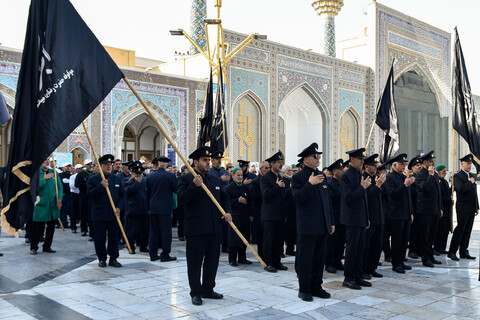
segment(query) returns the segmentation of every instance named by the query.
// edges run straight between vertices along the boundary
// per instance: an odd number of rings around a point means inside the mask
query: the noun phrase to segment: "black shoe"
[[[43,238],[42,236],[39,241],[40,242],[44,242],[45,240],[44,236]]]
[[[52,248],[43,248],[43,250],[42,251],[46,253],[56,253],[56,251],[51,249]]]
[[[288,270],[288,267],[280,263],[280,264],[274,266],[277,270],[281,270],[283,271]]]
[[[185,237],[179,237],[179,241],[185,241]]]
[[[342,264],[338,265],[333,266],[338,270],[343,271],[344,269],[344,265]]]
[[[450,260],[458,261],[460,260],[455,253],[450,253],[446,256],[448,256],[448,258],[452,259]]]
[[[132,249],[131,252],[128,253],[132,254],[136,254],[135,249]]]
[[[312,302],[313,300],[313,298],[311,294],[307,293],[298,292],[298,297],[304,301],[308,302]]]
[[[229,261],[230,266],[237,267],[238,265],[238,263],[234,261],[230,262]]]
[[[281,258],[285,258],[286,257],[285,254],[282,253],[280,256]]]
[[[378,264],[378,266],[382,266],[383,265],[382,262],[379,261]]]
[[[81,231],[81,236],[83,237],[87,236],[87,232],[83,231],[82,233]]]
[[[464,254],[461,254],[460,257],[461,258],[463,259],[474,260],[477,258],[473,256],[472,256],[468,253]]]
[[[106,267],[106,262],[102,260],[100,260],[98,264],[98,266],[102,268]]]
[[[382,278],[383,276],[383,275],[379,273],[375,270],[371,273],[372,278],[373,277],[378,278]]]
[[[147,253],[149,252],[148,248],[140,248],[140,252]]]
[[[203,294],[202,295],[203,298],[208,299],[217,299],[215,300],[223,299],[224,296],[223,295],[213,291],[211,293]]]
[[[438,265],[442,264],[442,262],[437,260],[434,258],[432,258],[431,261],[433,264],[437,264]]]
[[[392,262],[392,258],[391,257],[387,257],[383,260],[386,262],[390,262],[391,263]]]
[[[440,256],[441,255],[440,252],[441,251],[435,250],[434,251],[434,255],[436,256]]]
[[[363,279],[370,280],[372,278],[370,274],[364,273],[362,275]]]
[[[88,241],[94,241],[94,238],[93,237],[89,237]]]
[[[419,259],[419,257],[417,253],[413,252],[409,252],[408,257],[412,258],[413,259]]]
[[[336,272],[337,274],[337,269],[335,267],[331,266],[327,266],[325,269],[327,272],[335,274]]]
[[[263,269],[268,272],[275,273],[277,272],[277,270],[274,266],[270,265],[267,266]]]
[[[161,262],[165,262],[176,261],[177,259],[177,257],[172,257],[168,255],[164,256],[161,256],[160,259]]]
[[[25,243],[29,244],[30,242],[31,244],[31,238],[25,238]]]
[[[75,234],[77,233],[77,230],[76,229],[72,229],[72,233]]]
[[[405,269],[401,266],[396,266],[398,267],[393,267],[392,270],[398,273],[404,274],[405,273]]]
[[[161,257],[157,255],[157,256],[152,257],[151,256],[150,261],[156,261],[161,259]]]
[[[327,299],[331,297],[330,293],[327,292],[322,288],[321,287],[318,289],[313,290],[312,295],[323,299]]]
[[[430,261],[424,261],[422,264],[427,267],[433,268],[434,266],[434,264]]]
[[[222,249],[221,252],[224,253],[228,253],[228,249]]]
[[[199,296],[193,296],[191,300],[193,305],[195,305],[199,306],[203,304],[202,298]]]
[[[252,262],[248,260],[244,260],[246,261],[238,261],[238,264],[246,264],[247,265],[252,264]]]
[[[405,270],[412,270],[412,267],[408,265],[404,264],[402,264],[402,268]]]
[[[356,290],[360,290],[361,288],[361,286],[355,283],[357,282],[353,281],[350,281],[344,280],[344,282],[342,284],[343,287],[345,287]]]
[[[31,249],[30,252],[31,255],[36,255],[37,254],[37,250],[35,249]]]
[[[296,252],[294,251],[286,251],[286,253],[285,254],[289,256],[295,256]]]
[[[405,259],[404,257],[402,261],[404,262],[408,262],[408,260],[405,256]]]
[[[440,253],[443,254],[448,254],[448,251],[444,250],[440,250]]]
[[[122,267],[122,266],[117,260],[113,260],[111,258],[108,264],[110,266],[118,268]]]
[[[365,287],[372,287],[372,284],[369,282],[362,279],[358,280],[357,280],[354,282],[358,285]]]

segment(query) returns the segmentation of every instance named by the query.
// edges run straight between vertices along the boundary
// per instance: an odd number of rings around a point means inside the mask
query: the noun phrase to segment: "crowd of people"
[[[41,165],[39,177],[39,197],[31,220],[26,224],[26,241],[30,243],[31,254],[37,254],[39,242],[43,240],[43,252],[54,253],[52,242],[56,222],[76,233],[79,223],[81,235],[94,242],[99,267],[113,266],[122,267],[118,260],[121,237],[117,216],[124,228],[133,254],[138,251],[148,253],[151,261],[174,262],[176,257],[171,256],[172,226],[178,226],[178,239],[185,242],[190,293],[193,305],[202,305],[202,298],[220,299],[224,296],[214,291],[216,273],[221,252],[228,253],[228,261],[232,267],[253,262],[247,259],[246,245],[228,223],[232,222],[247,241],[255,245],[268,273],[289,269],[281,261],[286,255],[295,256],[295,269],[299,284],[299,299],[312,302],[314,296],[327,299],[331,295],[322,288],[324,270],[330,273],[344,272],[343,286],[355,290],[372,286],[368,279],[384,277],[376,270],[381,263],[390,262],[394,272],[403,273],[412,269],[407,259],[421,259],[423,265],[430,268],[442,263],[434,257],[446,253],[451,260],[476,259],[467,251],[474,218],[479,209],[475,179],[470,172],[475,159],[470,155],[461,158],[461,168],[453,177],[453,187],[456,192],[457,225],[447,251],[448,234],[452,231],[453,193],[446,178],[447,166],[436,165],[433,151],[407,159],[407,154],[399,154],[385,163],[378,163],[376,154],[364,157],[365,148],[347,151],[347,162],[340,159],[319,171],[321,154],[315,142],[298,154],[299,160],[296,165],[287,165],[280,151],[254,167],[246,160],[238,160],[238,167],[230,163],[222,167],[223,152],[211,150],[208,146],[197,149],[189,156],[195,175],[184,166],[179,170],[168,157],[161,156],[148,163],[137,161],[122,162],[109,154],[102,156],[96,166],[88,159],[72,168],[71,164],[65,163],[58,172],[51,167],[48,159]],[[226,212],[223,216],[202,187],[206,187]],[[384,262],[380,261],[383,250]]]

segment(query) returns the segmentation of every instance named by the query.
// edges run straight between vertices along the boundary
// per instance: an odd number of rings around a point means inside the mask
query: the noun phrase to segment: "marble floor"
[[[147,254],[130,255],[126,249],[121,250],[119,261],[123,264],[122,268],[99,268],[95,259],[93,243],[77,234],[56,229],[53,246],[57,253],[40,253],[35,256],[30,255],[28,246],[21,235],[18,239],[2,234],[0,238],[0,250],[4,255],[0,260],[0,319],[209,319],[396,319],[400,320],[419,319],[480,319],[480,289],[478,261],[461,260],[457,263],[443,256],[437,257],[444,264],[434,268],[423,267],[419,260],[410,260],[413,270],[401,275],[391,271],[391,264],[383,262],[379,270],[385,278],[372,280],[374,286],[357,291],[341,287],[344,275],[324,273],[324,288],[333,295],[329,300],[314,298],[314,302],[303,302],[297,297],[298,283],[293,269],[294,257],[287,257],[281,261],[289,267],[288,271],[273,273],[265,272],[258,261],[249,266],[233,267],[228,264],[227,254],[222,254],[217,276],[216,291],[225,295],[224,300],[205,300],[202,306],[191,305],[186,270],[185,243],[174,239],[172,253],[179,260],[172,262],[151,262]],[[471,254],[478,255],[480,244],[480,228],[476,225],[472,235]],[[249,259],[253,261],[253,255],[249,253]]]

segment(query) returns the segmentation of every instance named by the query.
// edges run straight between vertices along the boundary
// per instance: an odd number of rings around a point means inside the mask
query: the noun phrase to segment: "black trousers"
[[[385,259],[390,258],[392,257],[391,246],[390,238],[391,236],[390,224],[390,220],[385,220],[383,234],[382,247],[384,254]]]
[[[327,233],[322,235],[298,235],[297,240],[297,247],[295,263],[299,282],[299,291],[303,293],[311,293],[321,288],[323,281],[323,272],[325,264],[325,259],[328,239],[329,235]]]
[[[391,235],[392,264],[392,267],[399,267],[403,265],[403,260],[405,257],[408,244],[409,234],[408,230],[409,226],[409,221],[405,220],[389,220]]]
[[[382,249],[382,245],[383,229],[381,224],[377,225],[371,225],[366,231],[365,251],[364,253],[363,272],[369,274],[370,274],[377,269],[381,254]]]
[[[416,214],[414,217],[414,221],[411,223],[410,228],[409,245],[408,245],[410,254],[411,253],[417,253],[417,255],[419,251],[418,248],[418,237],[419,239],[418,225],[418,223]]]
[[[118,245],[120,232],[117,220],[113,220],[111,221],[92,221],[92,225],[94,237],[94,242],[96,254],[100,262],[101,261],[107,261],[107,253],[111,260],[116,260],[119,256],[119,250]],[[107,247],[105,247],[106,241],[107,243]],[[108,243],[107,240],[107,235],[108,237]]]
[[[437,217],[434,215],[418,215],[417,219],[418,223],[418,230],[419,234],[418,239],[418,247],[419,251],[418,254],[422,257],[422,262],[431,261],[434,255],[433,252],[433,243],[436,232],[435,233],[436,227],[436,223]]]
[[[172,233],[172,216],[168,214],[150,214],[149,217],[149,254],[151,258],[158,256],[158,241],[160,238],[161,242],[162,250],[161,257],[169,255],[171,251]]]
[[[215,285],[215,281],[220,255],[220,234],[208,234],[204,235],[186,236],[186,249],[187,269],[191,296],[200,296],[204,293],[207,294],[213,292]]]
[[[135,215],[130,214],[126,216],[126,229],[125,231],[132,250],[135,250],[135,241],[141,249],[146,249],[148,245],[149,225],[148,215],[144,214]]]
[[[65,194],[63,195],[61,213],[61,220],[64,226],[68,226],[68,217],[70,217],[70,221],[72,221],[72,196],[70,192],[69,194]]]
[[[325,263],[327,267],[332,267],[339,268],[342,264],[342,259],[344,254],[346,238],[345,231],[345,226],[338,223],[335,227],[335,232],[328,236],[327,246],[326,261]]]
[[[345,271],[344,269],[345,280],[349,281],[353,281],[362,279],[363,268],[362,266],[365,246],[366,234],[366,227],[346,226],[346,241],[345,264]]]
[[[40,221],[31,221],[31,238],[30,249],[38,250],[39,239],[43,236],[45,229],[46,224],[45,240],[43,244],[43,249],[47,249],[51,248],[51,246],[55,229],[55,224],[56,220],[46,222]]]
[[[450,222],[451,217],[449,213],[445,214],[445,210],[444,212],[444,216],[442,218],[438,219],[437,230],[436,236],[434,244],[434,249],[440,252],[442,252],[446,250],[449,232],[450,232],[450,226],[451,220]],[[473,222],[472,225],[473,227]]]
[[[297,237],[296,226],[296,217],[293,215],[287,219],[287,221],[284,226],[284,237],[286,246],[285,251],[288,254],[292,254],[295,250],[295,246]]]
[[[267,265],[278,266],[280,263],[283,246],[283,229],[284,221],[278,221],[262,220],[263,230],[263,249],[264,261]]]
[[[260,217],[255,217],[253,223],[253,227],[255,231],[256,236],[257,250],[258,255],[263,259],[264,259],[263,252],[263,232],[262,225]]]
[[[76,224],[78,219],[79,219],[80,213],[80,198],[79,194],[73,193],[71,193],[72,197],[72,203],[70,219],[70,226],[71,230],[77,230],[77,228]]]
[[[475,215],[474,213],[457,213],[457,225],[454,231],[450,245],[449,253],[456,253],[460,247],[460,256],[464,255],[468,253],[469,242],[474,221]]]
[[[236,262],[236,261],[240,262],[244,262],[247,260],[246,257],[246,245],[241,245],[243,246],[231,246],[228,248],[229,256],[229,262]]]
[[[183,205],[179,204],[178,205],[177,209],[178,227],[177,234],[179,238],[182,237],[184,237],[184,209]]]
[[[88,198],[86,194],[80,193],[80,224],[81,232],[87,232],[89,231],[90,221],[90,217],[89,202]],[[92,236],[92,234],[89,235]]]
[[[229,250],[228,237],[228,222],[227,222],[222,219],[221,224],[221,247],[223,251]]]

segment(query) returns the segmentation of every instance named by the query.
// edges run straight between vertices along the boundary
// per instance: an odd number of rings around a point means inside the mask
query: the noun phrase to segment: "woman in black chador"
[[[251,221],[253,221],[253,216],[252,204],[249,199],[249,192],[247,186],[242,183],[243,175],[241,168],[235,168],[233,172],[233,180],[225,189],[225,191],[229,196],[231,207],[231,213],[233,222],[240,232],[246,237],[249,233],[249,226]],[[246,246],[233,229],[229,225],[228,232],[229,256],[229,262],[231,266],[238,266],[238,264],[251,264],[252,262],[246,259]]]

